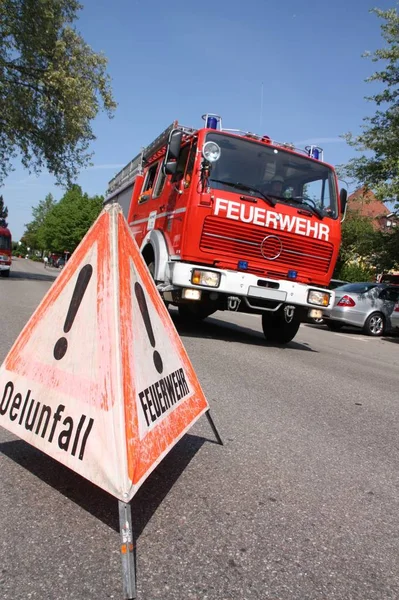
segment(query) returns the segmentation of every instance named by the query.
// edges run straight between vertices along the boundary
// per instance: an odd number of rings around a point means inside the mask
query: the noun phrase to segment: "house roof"
[[[385,217],[392,212],[380,201],[376,198],[373,192],[362,187],[357,190],[348,197],[348,211],[356,211],[362,216],[373,219]]]

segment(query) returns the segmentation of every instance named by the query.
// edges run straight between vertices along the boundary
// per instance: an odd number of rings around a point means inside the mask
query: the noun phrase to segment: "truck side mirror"
[[[165,175],[174,175],[177,169],[177,161],[170,161],[166,162],[166,160],[163,164],[163,171]]]
[[[347,191],[345,188],[341,188],[340,193],[340,206],[341,214],[345,214],[347,203]]]
[[[163,165],[163,171],[165,175],[172,175],[176,172],[177,166],[177,161],[180,153],[182,138],[182,131],[177,129],[171,131],[169,138],[165,159]]]

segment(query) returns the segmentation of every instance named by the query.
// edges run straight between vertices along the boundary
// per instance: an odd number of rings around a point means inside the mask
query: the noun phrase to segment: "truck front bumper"
[[[278,308],[282,303],[311,309],[315,308],[327,310],[333,308],[335,296],[334,292],[317,286],[310,286],[293,281],[285,280],[275,280],[264,278],[248,273],[211,268],[180,262],[169,262],[169,282],[173,288],[184,288],[201,290],[204,292],[244,298],[249,307],[256,309],[261,309],[260,304],[256,305],[256,300],[262,300],[274,302]],[[192,275],[194,269],[208,270],[220,274],[220,281],[217,287],[198,285],[192,284]],[[329,295],[329,303],[324,305],[309,302],[309,295],[310,291],[318,291]],[[255,299],[255,307],[251,303],[251,299]]]

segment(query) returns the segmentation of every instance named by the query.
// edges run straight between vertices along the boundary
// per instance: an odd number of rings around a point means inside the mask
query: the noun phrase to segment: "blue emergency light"
[[[311,145],[312,146],[306,146],[305,149],[307,152],[309,157],[311,157],[315,159],[316,160],[323,160],[323,149],[319,147]]]
[[[242,260],[241,259],[238,263],[238,269],[247,270],[248,268],[248,261]]]
[[[287,275],[288,275],[289,280],[290,279],[296,279],[298,274],[298,272],[294,270],[289,270]]]
[[[218,123],[221,123],[221,117],[218,115],[210,113],[206,113],[208,114],[202,115],[202,119],[204,119],[206,124],[206,128],[211,129],[217,130],[218,128]]]

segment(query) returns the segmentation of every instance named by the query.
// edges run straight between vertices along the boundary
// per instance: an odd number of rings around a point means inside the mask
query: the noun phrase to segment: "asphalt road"
[[[225,446],[216,444],[206,419],[202,418],[168,455],[131,501],[137,545],[137,591],[140,600],[302,600],[399,599],[399,457],[398,338],[369,339],[354,330],[337,334],[315,326],[302,326],[294,342],[283,348],[264,344],[258,317],[219,314],[198,327],[188,328],[173,317],[201,382]],[[39,599],[66,600],[122,598],[117,501],[61,465],[0,428],[0,599],[5,600]],[[23,259],[14,261],[12,277],[0,280],[0,361],[5,356],[15,338],[51,284],[57,272]]]

